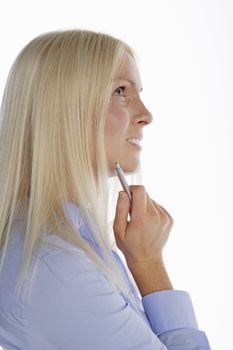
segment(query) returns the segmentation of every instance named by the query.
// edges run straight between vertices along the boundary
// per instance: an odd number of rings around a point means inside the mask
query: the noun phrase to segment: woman
[[[69,30],[43,34],[30,42],[19,54],[11,69],[4,94],[1,111],[0,154],[0,237],[1,241],[0,302],[0,345],[5,349],[65,350],[74,349],[122,349],[210,349],[205,333],[198,329],[189,293],[174,290],[163,263],[162,252],[174,221],[166,210],[150,198],[144,187],[140,185],[130,186],[132,197],[132,208],[126,192],[120,191],[115,207],[114,220],[112,227],[117,246],[124,255],[127,265],[127,269],[111,243],[108,221],[110,182],[115,176],[114,164],[118,161],[127,175],[136,173],[140,165],[140,141],[145,126],[151,123],[152,117],[140,99],[141,81],[132,49],[122,41],[105,34],[82,30]]]

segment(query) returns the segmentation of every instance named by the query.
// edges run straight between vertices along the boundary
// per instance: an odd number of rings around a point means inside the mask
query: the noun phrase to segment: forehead
[[[126,80],[127,80],[137,86],[138,86],[140,90],[142,85],[138,68],[134,59],[129,53],[125,52],[122,59],[115,76],[115,81]]]

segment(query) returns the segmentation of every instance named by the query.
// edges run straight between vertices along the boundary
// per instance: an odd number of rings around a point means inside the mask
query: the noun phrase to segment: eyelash
[[[124,92],[126,89],[126,87],[124,86],[121,86],[117,87],[118,88],[114,91],[114,95],[116,93],[118,89],[122,89]],[[119,96],[122,97],[126,97],[124,96]]]

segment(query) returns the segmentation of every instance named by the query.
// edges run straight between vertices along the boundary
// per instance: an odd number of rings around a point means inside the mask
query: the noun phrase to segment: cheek
[[[120,136],[120,134],[126,130],[127,130],[128,125],[130,120],[128,111],[125,108],[117,106],[113,106],[108,110],[105,127],[106,137],[116,135]]]

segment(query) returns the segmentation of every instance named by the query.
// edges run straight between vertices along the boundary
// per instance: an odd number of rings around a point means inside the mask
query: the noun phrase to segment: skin
[[[105,137],[106,151],[109,167],[109,175],[111,176],[115,175],[114,166],[116,161],[120,164],[125,173],[134,173],[139,165],[140,157],[140,150],[136,147],[128,142],[127,139],[135,136],[142,135],[144,126],[150,124],[152,121],[152,116],[141,100],[140,95],[140,90],[142,90],[142,86],[140,77],[137,66],[131,55],[125,52],[121,63],[115,77],[113,85],[113,92],[108,109],[107,113],[105,131]],[[130,80],[135,84],[133,86],[126,80]]]
[[[173,289],[172,285],[163,262],[162,252],[168,238],[171,229],[173,225],[173,219],[167,211],[150,197],[142,185],[129,186],[132,196],[132,207],[131,209],[128,196],[123,190],[119,193],[113,225],[113,229],[117,245],[124,255],[128,266],[136,282],[142,296],[160,290]],[[109,170],[109,176],[116,176],[115,171],[115,162],[119,162],[125,173],[130,173],[135,172],[139,164],[140,158],[140,150],[135,146],[130,144],[126,139],[142,134],[144,126],[152,123],[152,118],[151,114],[144,105],[140,98],[141,82],[138,70],[134,60],[127,52],[125,54],[115,78],[114,85],[113,94],[108,108],[105,129],[105,141]],[[131,86],[126,79],[134,82],[135,86]],[[125,86],[125,90],[118,89],[119,86]],[[120,77],[120,81],[116,80]]]
[[[165,209],[150,198],[144,187],[140,185],[130,186],[132,197],[132,208],[130,208],[129,198],[125,192],[120,192],[117,203],[113,228],[117,246],[125,256],[127,264],[137,284],[142,296],[160,290],[173,289],[173,288],[163,262],[162,254],[163,248],[166,243],[173,224],[173,219]],[[130,144],[126,139],[141,135],[144,127],[152,122],[152,116],[143,103],[140,98],[141,82],[139,73],[134,59],[126,52],[118,70],[114,82],[114,90],[108,109],[105,130],[106,153],[107,155],[110,176],[116,176],[114,169],[115,162],[119,162],[125,173],[130,173],[135,172],[139,164],[140,158],[140,150],[135,146]],[[131,86],[127,80],[134,81],[134,86]],[[120,88],[122,86],[126,87],[124,89]],[[127,219],[130,214],[130,220]]]

